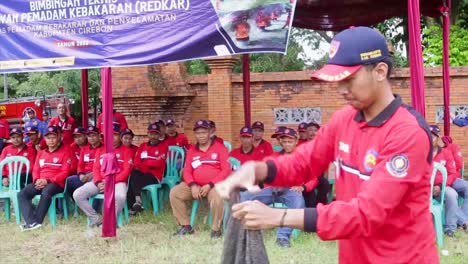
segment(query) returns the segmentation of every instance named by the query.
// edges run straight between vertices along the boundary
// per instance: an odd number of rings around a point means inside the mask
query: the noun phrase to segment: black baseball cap
[[[193,130],[195,131],[196,130],[200,128],[209,129],[211,128],[210,122],[207,120],[197,120],[199,121],[195,122]]]

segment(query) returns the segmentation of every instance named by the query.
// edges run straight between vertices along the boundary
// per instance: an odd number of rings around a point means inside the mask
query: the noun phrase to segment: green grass
[[[3,263],[220,263],[223,245],[222,240],[212,240],[209,236],[209,227],[204,223],[201,217],[196,224],[194,235],[178,238],[171,237],[177,227],[170,211],[166,209],[160,216],[155,217],[148,213],[129,219],[131,224],[117,230],[117,239],[101,239],[99,229],[93,229],[94,237],[87,231],[85,218],[81,215],[77,218],[72,218],[68,221],[59,221],[58,226],[54,229],[46,223],[41,229],[23,233],[14,222],[4,223],[4,216],[0,214],[0,255]],[[337,242],[330,242],[320,241],[315,234],[308,234],[301,232],[299,237],[292,240],[292,248],[288,249],[279,248],[275,244],[275,231],[265,231],[264,236],[268,254],[271,263],[337,263]],[[446,247],[449,251],[449,257],[441,256],[442,263],[464,263],[468,257],[468,235],[458,231],[455,239],[445,238]]]

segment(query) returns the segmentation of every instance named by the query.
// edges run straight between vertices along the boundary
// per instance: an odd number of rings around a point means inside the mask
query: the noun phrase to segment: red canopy
[[[328,0],[324,1],[318,0],[298,0],[293,22],[293,26],[297,27],[317,30],[340,31],[351,26],[359,26],[372,25],[393,17],[400,17],[408,15],[408,2],[413,0],[381,0],[377,1],[373,0]],[[439,7],[443,6],[443,0],[420,0],[420,7],[421,15],[429,16],[433,17],[441,15]]]

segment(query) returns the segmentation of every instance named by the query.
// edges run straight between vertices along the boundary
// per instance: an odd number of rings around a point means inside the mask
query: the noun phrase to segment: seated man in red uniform
[[[33,170],[33,183],[27,185],[18,195],[21,213],[26,223],[21,227],[23,231],[36,229],[41,227],[42,223],[50,205],[52,197],[56,194],[64,191],[65,181],[71,168],[72,160],[70,149],[63,145],[61,141],[61,135],[60,128],[54,126],[50,126],[45,134],[46,143],[48,148],[39,152],[37,155]],[[32,204],[32,200],[37,194],[42,194],[37,209]]]
[[[90,220],[89,227],[99,227],[102,223],[101,215],[99,215],[88,201],[88,198],[100,193],[104,192],[106,182],[104,173],[101,171],[101,167],[103,160],[103,156],[106,152],[103,146],[95,155],[95,161],[93,167],[93,180],[84,184],[73,193],[73,198],[78,206]],[[114,133],[113,142],[114,152],[117,159],[119,171],[115,176],[115,199],[116,215],[118,215],[123,209],[127,194],[127,184],[130,173],[133,166],[133,155],[131,149],[121,143],[120,126],[114,126],[113,129]]]
[[[160,129],[159,140],[160,142],[168,144],[166,141],[168,140],[167,134],[166,133],[167,129],[165,121],[161,119],[159,119],[154,122],[156,124],[160,127]]]
[[[458,144],[454,143],[451,137],[449,136],[443,136],[441,139],[445,146],[452,154],[455,161],[456,170],[460,177],[464,177],[461,173],[464,166],[464,162],[463,157],[460,146]]]
[[[187,203],[191,204],[193,200],[200,200],[207,197],[213,217],[211,237],[216,238],[221,236],[221,226],[223,218],[224,206],[224,202],[213,188],[216,183],[221,181],[227,177],[231,172],[231,168],[228,159],[228,153],[226,147],[220,142],[210,140],[210,125],[208,121],[204,120],[200,120],[195,123],[194,130],[197,143],[188,150],[183,175],[184,180],[170,191],[170,201],[174,216],[181,227],[175,235],[183,235],[192,234],[193,230],[190,224],[190,219],[188,213]]]
[[[20,188],[24,188],[24,186],[32,182],[32,177],[31,173],[34,166],[35,159],[36,155],[36,151],[32,148],[27,146],[23,141],[23,131],[19,128],[13,128],[10,132],[10,137],[11,145],[6,146],[2,151],[0,157],[0,161],[5,159],[7,157],[15,156],[19,156],[24,157],[28,159],[30,164],[30,171],[26,171],[26,166],[24,166],[21,173],[20,182]],[[9,170],[8,166],[4,166],[4,168],[2,172],[3,184],[5,187],[9,186]]]
[[[129,189],[127,196],[127,202],[135,212],[139,212],[143,210],[141,196],[141,191],[146,185],[159,184],[162,180],[166,165],[166,158],[168,150],[168,146],[164,143],[159,141],[159,136],[161,132],[158,124],[154,123],[148,126],[148,142],[141,144],[136,153],[135,158],[134,167],[131,174]]]
[[[186,136],[184,133],[178,133],[177,130],[177,126],[175,120],[171,119],[166,120],[167,134],[167,140],[168,146],[178,146],[183,148],[187,151],[190,145]]]
[[[262,155],[262,158],[269,156],[273,153],[273,149],[271,144],[267,141],[263,139],[264,131],[264,124],[261,122],[257,121],[252,124],[253,136],[254,143],[253,141],[254,146],[258,152]]]
[[[27,146],[32,148],[36,150],[37,152],[43,150],[47,148],[47,145],[45,139],[41,137],[37,127],[28,127],[27,129],[26,127],[25,134],[28,136],[30,141],[27,144]]]
[[[80,158],[80,154],[82,149],[86,146],[88,145],[88,143],[86,134],[87,130],[81,127],[77,127],[73,132],[73,138],[74,142],[70,145],[70,148],[72,152],[72,166],[71,170],[70,175],[75,175],[77,171],[78,162]]]
[[[262,160],[263,156],[254,148],[253,143],[253,133],[251,128],[249,127],[243,127],[240,131],[240,135],[241,147],[235,149],[230,152],[229,156],[235,158],[240,161],[241,164],[251,160],[258,161]]]
[[[320,128],[320,125],[314,122],[310,122],[307,127],[307,140],[310,141],[314,139],[317,133]]]
[[[298,142],[298,146],[308,141],[308,132],[307,134],[308,123],[303,122],[298,125],[299,138]]]

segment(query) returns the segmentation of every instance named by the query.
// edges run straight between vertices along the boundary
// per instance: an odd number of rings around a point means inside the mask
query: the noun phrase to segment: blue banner
[[[295,5],[295,0],[122,0],[0,0],[0,73],[42,71],[119,66],[131,66],[162,63],[233,54],[261,52],[285,52],[293,18]]]

